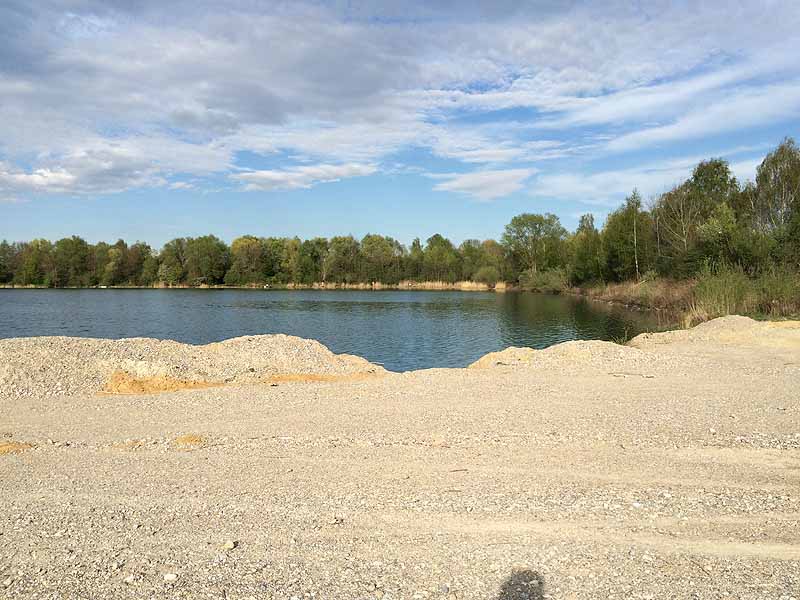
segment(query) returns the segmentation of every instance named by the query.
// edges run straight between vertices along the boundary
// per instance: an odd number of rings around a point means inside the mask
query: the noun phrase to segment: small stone
[[[633,502],[632,505],[632,507],[638,509],[642,507],[642,504],[639,502]]]
[[[449,594],[450,589],[448,584],[444,583],[439,586],[439,592],[445,595]]]
[[[233,540],[228,540],[222,544],[222,549],[225,550],[230,550],[234,549],[238,546],[238,542]]]
[[[165,582],[174,582],[178,579],[178,575],[174,573],[166,573],[163,578]]]
[[[132,585],[135,581],[135,575],[131,574],[123,578],[123,582],[128,585]]]
[[[2,583],[3,586],[6,587],[10,587],[13,582],[13,579],[11,578],[6,578]]]

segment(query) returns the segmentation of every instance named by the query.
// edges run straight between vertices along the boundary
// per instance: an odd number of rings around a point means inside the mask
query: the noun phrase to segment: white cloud
[[[733,130],[739,130],[792,118],[800,117],[800,80],[789,83],[751,88],[738,91],[725,98],[687,113],[668,125],[646,128],[618,137],[608,144],[608,149],[617,151],[630,150],[661,143],[687,139],[694,139]]]
[[[546,168],[555,178],[561,159],[594,161],[610,150],[627,151],[769,124],[797,122],[800,69],[792,51],[798,44],[800,13],[791,2],[762,4],[714,2],[688,7],[664,3],[641,6],[535,3],[434,7],[429,3],[383,4],[255,3],[240,0],[184,2],[170,4],[87,1],[69,4],[7,0],[0,9],[0,156],[7,164],[0,176],[0,193],[106,194],[138,187],[170,184],[176,176],[227,179],[248,185],[306,187],[329,176],[297,173],[296,161],[336,168],[394,163],[402,150],[419,148],[440,158],[475,167],[474,183],[503,167],[507,173]],[[278,166],[263,173],[260,184],[243,179],[235,164],[239,152],[271,153]],[[455,177],[437,186],[460,184]],[[522,109],[512,117],[499,111]]]
[[[319,165],[301,166],[283,170],[254,170],[235,174],[230,177],[243,183],[245,191],[264,191],[287,190],[309,188],[320,183],[336,182],[342,179],[370,175],[376,171],[375,165],[353,164],[335,165],[321,164]]]
[[[532,195],[541,198],[559,201],[576,201],[586,204],[609,207],[616,207],[622,199],[636,188],[646,200],[664,192],[689,178],[695,166],[701,161],[710,157],[697,155],[690,155],[685,157],[642,164],[632,168],[607,170],[588,174],[577,172],[542,173],[528,186]],[[763,158],[751,158],[732,161],[729,165],[732,173],[742,182],[753,179],[757,167]],[[755,148],[739,147],[726,152],[716,153],[716,156],[722,158],[752,153]]]
[[[523,188],[525,181],[535,173],[534,168],[522,169],[490,170],[461,174],[431,175],[436,178],[446,178],[446,180],[433,186],[435,191],[442,191],[458,192],[486,201],[509,195]]]

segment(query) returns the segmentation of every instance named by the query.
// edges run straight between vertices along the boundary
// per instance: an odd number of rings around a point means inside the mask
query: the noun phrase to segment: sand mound
[[[555,345],[542,350],[512,347],[502,351],[487,354],[469,366],[469,368],[480,369],[508,366],[528,366],[540,369],[558,369],[579,366],[586,368],[609,369],[643,367],[651,366],[654,361],[653,357],[638,349],[603,341],[572,341]]]
[[[306,377],[315,376],[332,378],[381,373],[383,369],[361,358],[347,355],[336,355],[318,342],[285,335],[263,335],[237,338],[201,346],[144,338],[113,340],[59,337],[24,338],[0,340],[0,395],[13,397],[33,395],[44,396],[96,393],[148,393],[215,386],[227,384],[263,382],[278,376]]]
[[[694,345],[700,348],[705,345],[734,346],[738,348],[769,347],[775,349],[779,348],[800,350],[800,321],[774,321],[768,322],[756,321],[747,317],[733,315],[717,318],[690,329],[656,333],[647,333],[639,335],[629,342],[630,347],[646,349],[666,344],[675,345]]]
[[[711,352],[715,353],[726,352],[725,348],[734,348],[738,351],[755,349],[773,352],[778,356],[793,355],[800,357],[800,322],[793,321],[773,322],[762,322],[740,316],[728,316],[715,319],[688,330],[641,334],[624,346],[604,341],[575,341],[558,344],[542,350],[512,347],[502,351],[487,354],[469,367],[479,369],[509,366],[528,366],[540,369],[556,369],[573,368],[604,370],[609,373],[624,373],[649,374],[655,369],[663,369],[669,363],[675,366],[683,359]]]

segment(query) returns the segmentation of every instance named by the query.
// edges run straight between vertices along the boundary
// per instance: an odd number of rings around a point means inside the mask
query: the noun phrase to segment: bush
[[[520,274],[519,281],[520,287],[525,290],[547,293],[560,293],[568,288],[568,278],[566,272],[562,269],[553,269],[545,271],[538,271],[528,270]]]
[[[692,305],[685,319],[685,324],[690,325],[710,319],[731,314],[747,314],[759,316],[788,316],[800,313],[800,275],[787,269],[777,269],[765,272],[754,278],[749,278],[741,267],[723,265],[714,269],[706,267],[700,273],[695,287]]]
[[[773,269],[763,274],[754,281],[754,286],[758,295],[758,305],[757,309],[760,314],[774,316],[787,316],[800,314],[800,275],[784,268],[782,269]]]
[[[472,278],[477,282],[484,283],[488,285],[495,285],[500,279],[500,275],[498,269],[493,266],[485,266],[478,269]]]
[[[699,272],[697,285],[694,290],[693,310],[699,315],[710,318],[733,314],[741,314],[752,312],[758,302],[754,292],[752,282],[741,268],[723,265],[716,268],[706,266]]]

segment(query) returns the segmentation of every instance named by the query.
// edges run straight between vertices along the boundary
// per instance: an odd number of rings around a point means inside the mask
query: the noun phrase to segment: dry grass
[[[20,442],[12,441],[0,441],[0,455],[18,454],[32,448],[33,446],[32,444]]]
[[[658,278],[637,282],[632,281],[617,283],[611,283],[595,287],[579,288],[578,293],[593,299],[649,309],[654,309],[681,312],[685,311],[691,304],[695,282],[691,280],[679,281]]]
[[[224,385],[219,382],[177,379],[164,376],[138,378],[125,371],[118,371],[113,373],[110,379],[100,392],[102,394],[148,394],[166,392],[173,392],[182,390],[218,387]]]

